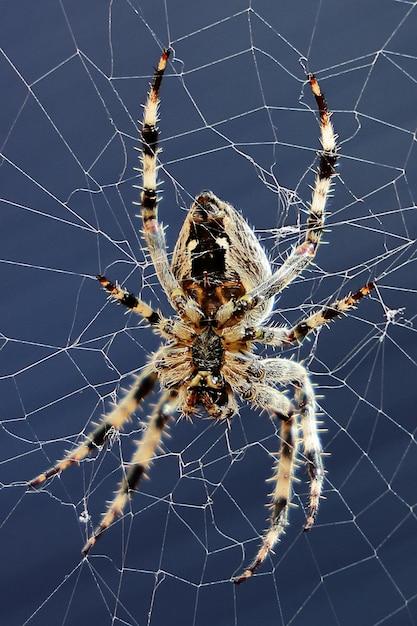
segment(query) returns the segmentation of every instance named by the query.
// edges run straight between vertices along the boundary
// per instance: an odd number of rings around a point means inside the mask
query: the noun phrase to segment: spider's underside
[[[235,395],[266,411],[281,424],[279,457],[274,470],[270,522],[255,560],[233,582],[240,583],[250,577],[270,553],[285,530],[298,443],[302,442],[302,457],[306,463],[310,480],[310,493],[305,530],[310,529],[316,517],[324,476],[322,453],[315,416],[316,407],[314,392],[306,369],[297,362],[279,357],[261,358],[252,351],[253,342],[282,348],[303,340],[306,335],[350,309],[373,288],[372,282],[356,292],[326,306],[291,328],[267,326],[275,297],[310,264],[316,253],[323,231],[326,200],[330,190],[337,160],[336,138],[325,99],[313,74],[307,76],[319,110],[322,149],[303,241],[296,246],[282,265],[273,272],[263,249],[248,224],[234,208],[208,191],[199,194],[190,207],[169,264],[163,227],[158,219],[158,133],[157,124],[160,86],[170,51],[165,49],[157,67],[144,110],[142,130],[141,166],[142,180],[140,205],[145,241],[159,281],[176,313],[173,318],[166,318],[135,296],[103,276],[97,276],[100,282],[113,298],[143,318],[166,341],[154,354],[129,391],[86,439],[53,467],[30,482],[29,486],[35,486],[83,459],[103,444],[111,431],[120,429],[158,381],[162,391],[147,428],[125,473],[116,495],[83,550],[86,555],[100,536],[123,510],[133,490],[137,489],[160,444],[162,434],[170,418],[178,411],[187,416],[203,411],[216,420],[229,420],[239,410]],[[294,402],[290,401],[277,387],[294,386]]]

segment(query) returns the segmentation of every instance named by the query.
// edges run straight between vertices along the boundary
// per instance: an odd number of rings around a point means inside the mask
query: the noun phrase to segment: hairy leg
[[[157,374],[148,367],[143,373],[139,375],[131,389],[127,394],[109,414],[103,418],[103,421],[87,436],[83,442],[74,449],[68,452],[65,457],[48,470],[42,473],[27,483],[29,487],[36,487],[51,477],[63,471],[72,465],[79,462],[103,445],[113,429],[120,430],[136,408],[142,401],[153,389],[157,379]]]
[[[137,445],[137,449],[127,469],[114,498],[103,515],[101,521],[83,548],[82,553],[86,555],[117,516],[122,514],[132,492],[138,489],[141,481],[157,451],[161,440],[162,434],[170,417],[172,417],[177,405],[177,393],[173,391],[165,391],[150,417],[149,423],[141,441]]]

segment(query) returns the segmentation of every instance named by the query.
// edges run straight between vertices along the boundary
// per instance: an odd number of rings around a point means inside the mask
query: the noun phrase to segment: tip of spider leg
[[[308,80],[310,84],[314,96],[319,97],[322,95],[318,82],[314,74],[309,72],[308,76]]]
[[[83,548],[82,547],[81,554],[85,557],[87,557],[91,549],[95,544],[97,539],[95,536],[92,536],[86,543]]]
[[[303,527],[303,532],[309,532],[314,525],[316,520],[317,508],[316,510],[306,518],[306,521]]]
[[[371,281],[359,290],[362,296],[366,296],[367,295],[376,287],[376,283],[372,281]]]
[[[236,585],[240,585],[240,584],[248,579],[253,575],[253,571],[251,569],[247,569],[239,576],[232,578],[231,581],[232,582]]]
[[[172,51],[172,48],[168,46],[169,47],[164,48],[164,49],[161,56],[161,60],[163,59],[165,63],[168,59]]]
[[[41,474],[35,478],[27,482],[27,487],[30,488],[34,488],[46,481],[46,477],[44,473],[42,474]]]

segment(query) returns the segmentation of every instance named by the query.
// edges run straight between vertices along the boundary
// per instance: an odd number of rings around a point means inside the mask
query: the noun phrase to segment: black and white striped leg
[[[159,281],[168,296],[179,310],[185,303],[185,299],[171,270],[167,254],[166,243],[163,225],[158,220],[158,204],[159,200],[158,193],[158,154],[160,150],[158,145],[159,133],[157,125],[158,120],[159,92],[169,56],[171,50],[165,49],[162,54],[155,72],[144,108],[142,127],[141,168],[138,168],[142,175],[141,196],[140,202],[134,202],[140,207],[143,225],[143,234]]]
[[[143,373],[138,376],[136,381],[130,390],[107,416],[103,420],[85,439],[82,443],[73,450],[69,451],[65,457],[48,470],[29,481],[28,486],[33,487],[37,486],[41,484],[51,477],[63,471],[72,465],[79,462],[103,445],[106,441],[110,433],[114,430],[120,430],[133,412],[142,401],[153,389],[157,380],[157,374],[148,367]]]
[[[266,345],[284,347],[297,342],[302,342],[306,336],[314,330],[319,328],[340,317],[356,307],[359,301],[370,293],[375,286],[374,283],[369,283],[356,292],[348,295],[325,306],[319,310],[290,328],[286,327],[270,327],[246,328],[243,334],[245,339],[249,340],[258,341]]]
[[[295,396],[299,417],[303,450],[303,457],[306,463],[310,479],[310,495],[306,521],[304,529],[308,530],[312,527],[317,514],[324,478],[324,470],[322,460],[322,448],[318,432],[316,416],[316,404],[314,391],[307,370],[300,364],[291,360],[279,358],[272,358],[261,361],[261,366],[265,374],[266,380],[285,386],[292,384],[295,388]]]
[[[275,473],[272,479],[275,483],[275,489],[272,495],[272,512],[269,529],[264,536],[263,542],[253,562],[241,575],[234,579],[235,584],[240,584],[249,578],[260,566],[279,540],[285,529],[291,497],[291,492],[298,441],[297,424],[297,416],[287,398],[279,391],[262,383],[255,386],[258,390],[253,396],[252,401],[268,410],[272,417],[279,417],[282,421],[280,451]],[[294,385],[304,457],[310,478],[310,492],[308,510],[304,530],[309,530],[314,523],[318,509],[324,477],[324,470],[322,460],[322,449],[317,429],[315,396],[310,380],[306,371],[298,362],[278,358],[261,360],[260,366],[264,374],[264,381],[285,386],[290,384]]]
[[[291,493],[297,442],[297,430],[296,423],[293,416],[281,421],[281,442],[278,459],[276,465],[274,475],[270,480],[276,484],[272,495],[270,523],[269,527],[264,536],[262,544],[251,564],[246,568],[242,574],[233,579],[234,584],[240,584],[252,576],[273,550],[280,538],[284,534],[288,521],[288,510],[291,500]],[[274,413],[270,414],[274,417]]]
[[[178,401],[178,394],[174,391],[166,391],[162,396],[151,415],[149,423],[141,441],[137,445],[137,449],[126,471],[113,500],[109,505],[99,524],[83,548],[82,553],[87,555],[96,542],[118,515],[122,515],[124,509],[132,493],[138,489],[141,481],[160,446],[161,437],[169,419],[174,415]]]
[[[155,311],[148,305],[132,293],[120,287],[118,283],[113,283],[104,276],[99,274],[97,278],[101,285],[110,295],[115,301],[129,309],[144,319],[151,325],[156,325],[160,323],[162,318],[159,312]]]
[[[97,277],[101,285],[110,295],[115,301],[143,318],[146,322],[152,326],[154,332],[168,339],[176,338],[181,341],[192,341],[195,336],[195,331],[178,319],[166,318],[132,293],[120,287],[118,283],[113,283],[104,276],[100,275]]]
[[[272,276],[233,303],[228,305],[223,315],[228,318],[237,320],[242,319],[246,312],[255,308],[260,303],[273,297],[279,293],[299,275],[313,261],[320,243],[324,227],[326,202],[330,193],[337,163],[337,136],[334,131],[331,118],[324,96],[314,75],[309,73],[308,78],[319,111],[322,149],[319,154],[319,161],[318,170],[313,191],[309,214],[306,225],[306,232],[304,241],[293,249],[288,257]]]

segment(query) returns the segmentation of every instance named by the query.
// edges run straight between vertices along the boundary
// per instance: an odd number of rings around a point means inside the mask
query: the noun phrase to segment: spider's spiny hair
[[[291,383],[295,388],[295,398],[298,411],[294,411],[293,405],[289,401],[286,409],[277,411],[277,401],[279,397],[274,389],[269,389],[269,397],[264,396],[262,406],[270,411],[271,416],[282,420],[280,437],[281,445],[274,475],[271,480],[276,483],[272,495],[270,525],[264,536],[262,544],[250,566],[232,582],[240,584],[249,578],[258,568],[272,551],[284,532],[287,525],[288,509],[291,504],[291,485],[294,478],[294,468],[297,462],[296,455],[299,441],[297,428],[300,427],[303,446],[303,457],[306,461],[310,480],[310,493],[307,517],[304,530],[309,530],[315,521],[322,490],[324,471],[322,460],[322,446],[318,435],[315,416],[316,406],[314,391],[306,370],[298,362],[285,359],[270,358],[261,361],[260,367],[267,382],[272,381],[276,384],[285,386]]]
[[[176,409],[178,401],[178,393],[174,391],[166,391],[156,406],[150,418],[149,423],[142,439],[137,445],[137,449],[116,494],[103,516],[101,522],[94,531],[92,535],[83,548],[82,553],[87,555],[96,542],[118,515],[122,514],[132,492],[137,489],[160,445],[162,435],[166,426]]]
[[[299,410],[303,444],[303,455],[306,461],[308,473],[310,478],[309,499],[307,518],[304,527],[305,531],[310,530],[314,523],[316,518],[323,486],[324,476],[324,468],[322,458],[322,448],[317,429],[316,419],[315,415],[316,411],[314,391],[311,383],[303,368],[303,378],[294,383],[295,389],[295,396]]]
[[[320,117],[322,150],[320,154],[316,183],[309,216],[307,220],[307,229],[305,241],[314,244],[316,248],[320,240],[323,230],[325,213],[324,212],[326,200],[329,194],[337,162],[337,152],[336,137],[331,120],[331,114],[328,110],[327,104],[324,95],[321,91],[317,80],[313,74],[309,74],[308,77],[310,85],[318,107]]]
[[[167,255],[164,227],[158,220],[158,165],[157,158],[159,150],[158,143],[159,133],[157,125],[158,118],[159,92],[170,53],[170,49],[164,49],[155,72],[144,108],[142,127],[141,169],[142,175],[141,198],[139,203],[143,224],[143,233],[147,247],[150,253],[161,286],[179,309],[184,306],[184,299],[182,293],[178,293],[178,284],[171,271]]]
[[[375,285],[371,282],[366,285],[353,294],[350,294],[341,299],[336,301],[329,305],[324,307],[306,319],[302,321],[286,332],[286,336],[284,342],[291,343],[298,341],[302,341],[307,335],[315,329],[342,315],[347,311],[355,307],[360,299],[368,295]]]
[[[138,377],[136,383],[129,392],[106,418],[95,429],[84,441],[50,469],[44,472],[28,483],[28,486],[35,487],[41,484],[53,476],[63,471],[72,465],[79,462],[104,444],[110,432],[114,430],[118,431],[128,419],[132,413],[142,401],[154,388],[157,378],[157,374],[146,369],[143,374]]]
[[[131,310],[146,320],[151,325],[157,325],[161,320],[161,315],[156,311],[155,311],[148,305],[131,293],[126,290],[121,288],[117,283],[115,284],[110,281],[103,275],[98,275],[97,278],[102,286],[117,302]]]
[[[301,321],[291,328],[284,327],[262,326],[257,328],[253,327],[246,327],[242,336],[242,329],[238,328],[242,338],[247,341],[251,341],[260,342],[266,345],[285,347],[292,343],[301,342],[310,333],[331,321],[336,319],[344,314],[349,310],[356,307],[357,303],[371,292],[375,285],[371,282],[366,285],[353,294],[350,294],[324,307],[307,318]],[[225,333],[225,341],[233,341],[236,331],[233,327]]]
[[[312,261],[315,256],[320,243],[324,227],[326,202],[330,191],[337,161],[337,149],[336,138],[331,120],[331,114],[328,110],[326,102],[314,74],[309,74],[308,79],[319,110],[322,151],[320,151],[319,165],[312,196],[309,214],[306,224],[306,232],[304,241],[293,249],[286,260],[271,277],[245,294],[235,302],[229,303],[220,311],[218,316],[236,322],[244,317],[249,310],[253,310],[262,302],[272,298],[278,294],[298,276]]]
[[[157,219],[157,206],[158,202],[157,193],[157,176],[158,170],[157,159],[157,155],[159,151],[158,143],[159,133],[157,128],[159,99],[159,91],[170,52],[167,48],[162,54],[152,82],[146,103],[144,107],[144,112],[142,126],[142,151],[141,155],[142,165],[142,180],[143,184],[141,197],[142,217],[144,225],[145,238],[149,228],[151,232],[155,228]],[[159,225],[160,229],[163,235],[163,227]],[[150,220],[151,224],[147,224]]]
[[[288,524],[288,507],[291,497],[291,484],[293,479],[295,455],[297,443],[297,432],[296,421],[291,417],[281,423],[281,431],[280,436],[281,442],[278,460],[275,467],[275,473],[269,481],[275,483],[275,488],[272,497],[270,524],[269,528],[266,532],[261,546],[253,561],[242,574],[232,579],[235,584],[240,584],[252,576],[272,551],[274,547],[284,533],[285,529]]]

